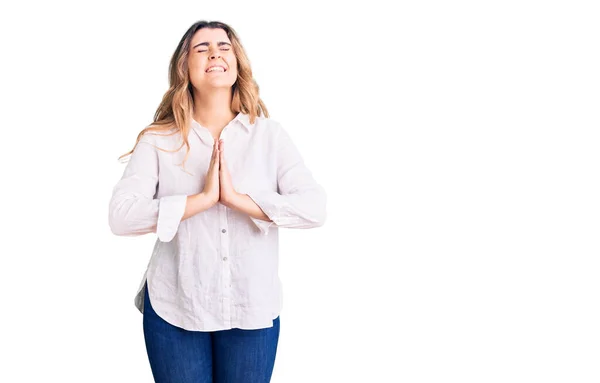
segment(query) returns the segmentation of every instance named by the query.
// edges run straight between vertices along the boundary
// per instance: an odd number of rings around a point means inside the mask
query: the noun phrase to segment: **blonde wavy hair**
[[[195,33],[202,28],[223,29],[232,43],[232,48],[237,60],[237,70],[238,74],[236,82],[232,86],[233,91],[231,105],[231,110],[235,113],[241,112],[249,115],[251,123],[254,123],[257,116],[269,117],[267,108],[259,96],[259,87],[253,77],[250,62],[238,36],[234,29],[225,23],[217,21],[206,21],[202,20],[195,23],[187,30],[181,39],[170,61],[169,70],[169,88],[164,95],[160,104],[155,113],[153,122],[138,134],[135,145],[131,151],[120,156],[118,160],[133,153],[140,140],[145,133],[174,131],[166,136],[180,133],[183,141],[179,148],[172,150],[158,149],[167,152],[178,152],[184,145],[188,148],[182,164],[185,171],[185,163],[188,159],[190,148],[188,138],[194,103],[193,94],[193,86],[189,79],[188,56],[190,52],[191,41]]]

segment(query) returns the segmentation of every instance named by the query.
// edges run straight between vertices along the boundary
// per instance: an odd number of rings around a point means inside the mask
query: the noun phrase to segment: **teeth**
[[[208,72],[217,71],[224,72],[224,68],[220,67],[214,67],[210,68],[207,72],[208,74]]]

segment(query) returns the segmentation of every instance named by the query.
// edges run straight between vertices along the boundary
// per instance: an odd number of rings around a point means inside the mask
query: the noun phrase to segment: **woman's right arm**
[[[204,193],[193,195],[176,195],[154,198],[158,181],[158,152],[149,139],[145,134],[140,140],[130,157],[122,177],[113,189],[109,205],[109,225],[113,234],[121,236],[136,236],[156,232],[160,241],[169,242],[174,238],[181,221],[209,208],[215,203]]]
[[[182,221],[192,216],[208,209],[214,205],[214,204],[219,201],[215,201],[207,196],[204,192],[193,195],[187,196],[186,206],[185,209],[184,214],[181,220]]]

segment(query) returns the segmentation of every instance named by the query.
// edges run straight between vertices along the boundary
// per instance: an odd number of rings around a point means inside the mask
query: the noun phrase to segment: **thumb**
[[[224,142],[223,140],[219,140],[219,156],[220,160],[223,164],[225,163],[224,154]]]

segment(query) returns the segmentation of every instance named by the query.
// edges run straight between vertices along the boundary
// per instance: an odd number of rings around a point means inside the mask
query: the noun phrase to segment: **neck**
[[[193,118],[201,125],[212,131],[219,131],[227,125],[230,121],[234,119],[236,115],[231,109],[232,92],[231,88],[224,89],[213,89],[208,95],[204,91],[202,95],[198,92],[194,91],[194,105]]]

